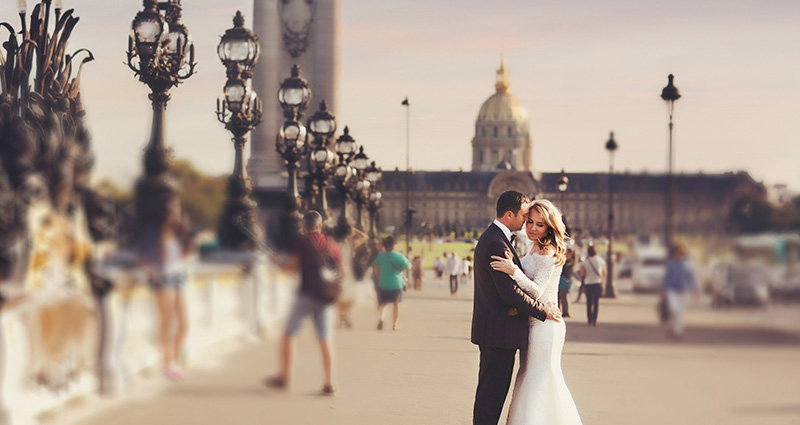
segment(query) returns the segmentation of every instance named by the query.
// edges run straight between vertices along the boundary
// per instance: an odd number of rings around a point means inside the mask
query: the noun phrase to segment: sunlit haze
[[[405,111],[400,103],[406,95],[411,101],[411,167],[418,170],[469,169],[475,118],[483,101],[494,93],[494,78],[503,50],[510,73],[511,91],[529,109],[534,171],[599,171],[607,169],[608,159],[603,147],[612,130],[620,146],[615,158],[617,170],[662,173],[666,165],[667,110],[659,95],[671,72],[683,96],[675,106],[676,169],[683,172],[719,172],[745,170],[765,184],[787,183],[794,190],[800,189],[800,173],[797,166],[800,105],[800,57],[797,53],[800,3],[788,0],[679,0],[664,2],[630,0],[588,1],[501,1],[450,0],[389,2],[349,0],[341,2],[341,111],[334,111],[341,129],[348,124],[352,134],[383,169],[405,168]],[[126,185],[141,173],[141,153],[149,137],[151,113],[147,89],[124,64],[128,31],[141,1],[66,0],[80,18],[69,49],[90,48],[97,60],[84,68],[81,88],[98,160],[97,175]],[[252,0],[186,0],[183,19],[195,42],[200,72],[171,92],[166,124],[167,138],[177,157],[190,159],[198,168],[214,175],[230,172],[234,163],[230,136],[214,116],[215,102],[225,82],[224,69],[216,55],[216,46],[238,8],[244,12],[248,25],[252,25]],[[0,4],[2,19],[18,26],[13,1]],[[259,93],[265,102],[276,101],[273,93]]]

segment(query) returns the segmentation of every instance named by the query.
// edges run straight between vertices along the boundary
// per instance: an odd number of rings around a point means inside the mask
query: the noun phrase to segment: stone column
[[[310,3],[305,0],[289,0],[285,5],[279,0],[254,0],[254,30],[262,46],[262,55],[253,77],[254,87],[263,101],[263,123],[253,131],[251,141],[251,153],[248,166],[256,195],[261,198],[272,193],[285,194],[287,182],[285,167],[283,161],[275,150],[275,137],[284,120],[276,95],[282,81],[289,76],[293,64],[297,63],[301,68],[302,77],[308,81],[312,92],[312,98],[302,120],[304,124],[319,107],[321,100],[326,100],[332,113],[336,116],[339,106],[338,92],[339,80],[339,0],[314,0]],[[301,29],[310,16],[312,22],[306,48],[290,53],[291,47],[285,40],[283,29],[286,24],[293,30]],[[301,164],[303,170],[308,166],[305,159]],[[342,122],[338,127],[343,128]]]

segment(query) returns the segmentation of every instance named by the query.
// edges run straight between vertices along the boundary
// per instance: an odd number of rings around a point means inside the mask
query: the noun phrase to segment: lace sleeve
[[[511,277],[521,289],[535,298],[540,298],[544,292],[544,286],[547,281],[547,278],[552,270],[552,263],[548,266],[542,267],[538,267],[532,281],[519,267],[515,268],[514,273]]]

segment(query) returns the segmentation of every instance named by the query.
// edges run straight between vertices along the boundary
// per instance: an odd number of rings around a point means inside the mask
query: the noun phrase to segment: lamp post
[[[164,137],[164,116],[167,103],[170,99],[169,90],[194,74],[196,64],[194,60],[194,47],[186,28],[180,22],[182,8],[179,0],[171,0],[159,4],[156,0],[143,0],[144,9],[135,16],[128,42],[127,64],[139,79],[151,89],[150,99],[153,107],[153,116],[151,136],[144,155],[144,174],[136,184],[136,217],[141,226],[160,226],[166,216],[167,208],[177,201],[178,185],[170,175],[169,171],[172,163],[172,150],[166,143]]]
[[[561,199],[562,220],[566,227],[567,221],[566,215],[565,192],[567,191],[568,187],[569,180],[565,173],[564,169],[562,169],[561,174],[557,182],[557,188],[560,193]]]
[[[336,129],[336,122],[334,117],[327,109],[327,104],[324,99],[320,105],[320,109],[309,120],[308,127],[313,136],[314,147],[310,153],[309,160],[309,176],[315,184],[314,191],[316,195],[314,206],[324,219],[329,218],[326,192],[327,180],[332,170],[334,159],[334,153],[328,149],[328,141],[333,135]]]
[[[405,254],[408,256],[411,250],[410,245],[410,233],[413,222],[413,211],[411,207],[410,194],[411,175],[410,168],[410,103],[407,96],[401,104],[406,107],[406,181],[405,188],[406,194],[405,217],[405,228],[406,250]]]
[[[350,164],[352,158],[355,152],[356,142],[349,134],[349,129],[346,125],[342,134],[336,141],[334,145],[334,149],[337,154],[339,159],[334,171],[334,179],[338,190],[342,198],[342,209],[338,220],[342,225],[348,224],[347,201],[348,197],[353,181],[356,176],[356,171]]]
[[[301,69],[296,63],[291,70],[291,75],[282,82],[277,96],[286,120],[280,129],[276,137],[276,150],[283,159],[286,165],[288,174],[287,191],[287,200],[286,209],[290,212],[297,211],[299,204],[299,194],[297,186],[297,170],[300,159],[308,153],[307,128],[299,121],[312,95],[311,91],[306,80],[301,77]]]
[[[669,116],[669,135],[668,156],[667,179],[665,223],[665,241],[667,246],[671,245],[674,235],[674,218],[675,192],[673,170],[673,120],[674,104],[681,96],[678,89],[674,84],[674,75],[669,73],[668,80],[668,85],[662,89],[661,97],[667,104]]]
[[[357,215],[356,226],[358,230],[363,230],[363,208],[368,198],[368,194],[370,183],[366,178],[365,171],[368,168],[369,160],[365,153],[364,153],[363,145],[359,147],[359,152],[353,157],[352,164],[357,171],[356,182],[352,189],[354,189],[353,196],[357,206]]]
[[[613,209],[613,162],[614,154],[618,147],[618,145],[614,138],[612,131],[608,140],[605,145],[605,149],[609,152],[608,196],[609,201],[608,222],[608,230],[607,277],[604,297],[615,298],[615,289],[613,283],[613,240],[614,236],[613,223],[614,218]]]
[[[376,225],[376,215],[381,206],[382,194],[379,189],[380,183],[382,179],[382,171],[376,165],[374,160],[371,164],[365,171],[366,180],[370,183],[371,191],[367,205],[367,207],[370,217],[370,225],[369,234],[371,238],[378,235],[378,231]]]
[[[244,18],[239,10],[233,19],[234,27],[226,31],[220,41],[218,48],[219,57],[227,69],[228,80],[224,88],[221,98],[217,100],[217,118],[233,135],[233,141],[235,149],[235,161],[233,171],[228,183],[228,197],[219,223],[218,232],[220,244],[223,248],[253,250],[261,236],[259,228],[256,224],[256,204],[250,197],[252,186],[243,163],[243,152],[247,134],[261,122],[262,114],[261,101],[249,85],[252,74],[252,69],[256,64],[260,55],[260,47],[256,36],[249,30],[244,27]]]

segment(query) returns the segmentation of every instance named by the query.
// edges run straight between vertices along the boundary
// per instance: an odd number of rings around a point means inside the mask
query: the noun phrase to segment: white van
[[[661,290],[663,278],[665,274],[667,254],[665,249],[661,247],[638,247],[634,253],[634,260],[631,274],[633,290],[637,292],[652,292]]]

